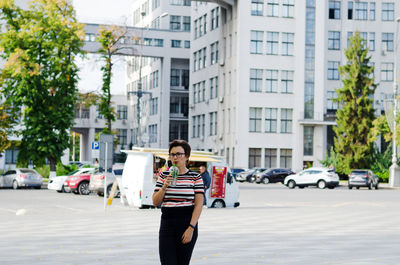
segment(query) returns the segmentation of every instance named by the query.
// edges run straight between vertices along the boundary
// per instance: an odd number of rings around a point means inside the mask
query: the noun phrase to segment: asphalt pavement
[[[280,184],[259,184],[241,183],[240,188],[240,204],[239,208],[213,209],[204,208],[199,223],[199,236],[193,255],[191,264],[225,265],[292,264],[400,264],[400,190],[386,188],[375,190],[362,189],[349,191],[346,187],[322,190],[314,188],[297,189],[291,190]],[[47,190],[18,190],[0,189],[0,265],[45,264],[52,265],[65,264],[159,264],[158,251],[158,231],[160,216],[160,209],[149,209],[143,210],[125,207],[117,200],[105,211],[103,207],[103,199],[95,195],[84,196],[72,194],[65,194]]]

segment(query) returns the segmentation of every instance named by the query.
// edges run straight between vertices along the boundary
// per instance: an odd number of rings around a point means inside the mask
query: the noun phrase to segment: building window
[[[158,98],[151,98],[150,101],[150,115],[156,115],[158,112]]]
[[[189,40],[185,40],[184,43],[184,48],[190,48],[190,41]]]
[[[219,7],[217,7],[212,10],[211,11],[211,30],[215,29],[219,27]]]
[[[328,61],[328,80],[339,80],[339,73],[338,69],[339,65],[340,62],[334,61]]]
[[[170,19],[170,30],[175,31],[180,31],[181,29],[181,16],[172,16],[171,14]]]
[[[292,149],[281,149],[280,152],[280,167],[283,168],[292,168]]]
[[[375,49],[375,34],[374,32],[370,32],[369,35],[369,46],[368,46],[370,51],[374,51]]]
[[[263,70],[261,69],[250,69],[250,92],[261,92],[262,90],[262,76]]]
[[[127,106],[125,105],[117,105],[117,114],[118,120],[126,120],[127,118]]]
[[[351,20],[353,19],[353,3],[354,2],[350,1],[348,3],[348,19]]]
[[[281,109],[281,122],[280,120],[281,126],[281,133],[291,133],[292,131],[292,114],[293,110],[292,109],[288,109],[285,108]]]
[[[263,9],[264,3],[263,5],[264,0],[252,0],[251,3],[251,15],[256,16],[263,16]]]
[[[178,69],[171,69],[170,84],[172,86],[179,86],[180,82],[180,70]]]
[[[337,1],[329,1],[329,19],[340,19],[340,14],[341,2]]]
[[[282,17],[293,17],[294,15],[294,0],[283,0],[282,5]]]
[[[218,43],[214,43],[210,45],[210,65],[212,65],[216,63],[216,52],[215,54],[217,47]]]
[[[337,97],[337,95],[335,91],[328,91],[327,94],[327,110],[330,111],[336,111],[338,108],[338,104],[335,100]]]
[[[258,167],[262,166],[261,165],[261,148],[249,148],[249,168]]]
[[[88,108],[82,108],[81,111],[81,118],[84,119],[90,119],[90,109]]]
[[[305,156],[312,156],[313,154],[313,141],[314,127],[309,126],[305,126],[304,129],[304,146],[303,151]]]
[[[382,44],[386,52],[387,51],[393,51],[393,46],[394,34],[392,33],[382,33]]]
[[[125,146],[127,143],[127,129],[117,129],[118,136],[117,134],[117,136],[119,141],[119,145],[121,146]]]
[[[263,38],[263,31],[251,31],[251,38],[250,53],[255,54],[262,54]]]
[[[171,40],[171,47],[174,48],[181,48],[181,45],[182,41],[180,40]]]
[[[197,52],[194,52],[193,55],[193,70],[195,73],[198,69],[197,68],[197,56],[198,56]]]
[[[267,0],[267,15],[271,17],[278,17],[279,15],[279,0]]]
[[[149,143],[156,143],[157,141],[157,137],[158,139],[157,134],[158,134],[157,129],[157,124],[153,124],[155,125],[149,125],[148,129],[149,137]]]
[[[181,70],[181,86],[185,88],[184,89],[188,90],[189,88],[189,70]]]
[[[277,108],[265,108],[265,132],[270,133],[276,133],[277,129]]]
[[[293,55],[294,39],[294,33],[282,33],[282,55],[290,56]]]
[[[183,6],[191,6],[191,1],[189,0],[170,0],[170,4],[172,5]]]
[[[264,167],[269,168],[273,168],[277,166],[277,149],[272,149],[266,148],[265,150]]]
[[[214,97],[214,78],[210,78],[209,81],[209,99],[213,99]]]
[[[183,31],[188,32],[190,32],[190,28],[191,20],[190,22],[191,17],[189,16],[183,16]]]
[[[213,118],[214,112],[210,112],[209,115],[209,136],[212,136],[214,132],[214,116]]]
[[[100,111],[99,106],[96,106],[96,114],[97,112],[96,118],[99,119],[103,119],[103,117],[100,113]]]
[[[293,93],[293,87],[294,71],[289,71],[283,70],[281,73],[281,92],[284,93]]]
[[[17,159],[19,150],[17,149],[8,149],[6,150],[5,151],[5,164],[9,165],[10,164],[17,164]]]
[[[261,124],[262,108],[256,108],[250,107],[250,113],[249,122],[250,120],[249,132],[261,132]]]
[[[152,46],[159,47],[163,47],[163,44],[164,40],[162,39],[153,39],[153,41],[154,45]]]
[[[394,19],[394,3],[382,3],[382,21],[393,21]]]
[[[369,20],[375,20],[376,6],[375,2],[371,2],[369,3],[370,5],[369,16]]]
[[[368,2],[355,2],[355,19],[358,20],[367,20],[368,18]]]
[[[152,0],[152,10],[154,10],[160,6],[160,0]]]
[[[381,66],[381,81],[393,81],[393,63],[382,63]]]
[[[277,32],[267,32],[267,50],[266,54],[271,55],[278,55],[279,35],[279,33]]]
[[[338,31],[329,31],[328,34],[328,49],[331,50],[340,50],[340,32]]]
[[[266,92],[269,93],[276,93],[278,89],[277,90],[278,84],[278,70],[266,70]]]

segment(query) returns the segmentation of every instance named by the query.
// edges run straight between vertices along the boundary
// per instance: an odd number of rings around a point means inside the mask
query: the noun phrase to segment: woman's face
[[[189,158],[185,156],[185,152],[183,148],[184,147],[178,146],[172,148],[169,155],[170,155],[170,160],[173,161],[171,162],[179,167],[181,167],[186,166],[186,162],[188,159]]]

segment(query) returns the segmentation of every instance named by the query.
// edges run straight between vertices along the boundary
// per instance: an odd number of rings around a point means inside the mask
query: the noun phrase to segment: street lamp
[[[400,169],[397,163],[397,129],[396,131],[397,123],[396,119],[397,117],[397,98],[398,94],[397,73],[397,67],[398,35],[398,29],[400,20],[399,16],[396,20],[395,46],[394,57],[394,66],[393,89],[393,96],[394,104],[393,102],[394,107],[393,112],[394,117],[393,120],[393,132],[392,155],[392,164],[390,168],[390,173],[389,184],[391,187],[400,186]]]

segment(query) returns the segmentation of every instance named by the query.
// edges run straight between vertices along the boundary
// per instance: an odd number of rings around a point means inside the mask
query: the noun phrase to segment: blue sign
[[[92,150],[99,150],[99,142],[95,141],[93,141],[92,144]]]

